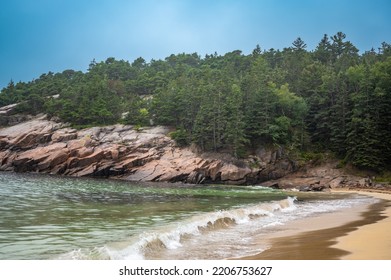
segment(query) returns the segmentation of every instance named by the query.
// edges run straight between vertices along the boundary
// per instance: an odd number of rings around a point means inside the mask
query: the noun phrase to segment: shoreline
[[[370,192],[369,195],[387,201],[387,207],[381,213],[383,219],[377,222],[362,226],[357,230],[350,232],[345,236],[337,238],[335,247],[343,249],[350,252],[350,254],[343,256],[342,259],[351,260],[391,260],[391,194],[382,192],[383,193]],[[357,193],[368,195],[369,192],[357,191]],[[370,243],[366,241],[370,239]]]
[[[283,231],[277,233],[270,238],[270,248],[256,255],[237,258],[244,260],[336,260],[340,259],[359,260],[391,260],[391,193],[384,193],[370,192],[362,190],[347,190],[339,189],[332,192],[352,192],[380,199],[379,202],[368,206],[351,208],[341,212],[331,213],[309,218],[304,220],[296,221],[282,227]]]

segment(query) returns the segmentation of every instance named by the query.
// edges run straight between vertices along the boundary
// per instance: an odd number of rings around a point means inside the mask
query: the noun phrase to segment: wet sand
[[[294,222],[284,227],[282,231],[273,236],[270,242],[270,249],[253,256],[248,256],[240,259],[257,260],[332,260],[341,259],[382,260],[391,260],[391,194],[384,194],[361,192],[359,193],[372,196],[382,199],[380,202],[368,207],[352,208],[342,212],[325,214],[320,216]]]
[[[377,222],[360,227],[358,230],[348,233],[348,235],[337,238],[336,248],[339,248],[350,252],[350,254],[343,256],[342,259],[359,260],[391,260],[391,194],[387,194],[371,193],[372,196],[386,200],[388,200],[388,207],[381,212],[381,215],[385,218]]]

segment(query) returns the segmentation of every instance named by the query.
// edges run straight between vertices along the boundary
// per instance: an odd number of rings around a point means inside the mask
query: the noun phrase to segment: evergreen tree
[[[281,50],[276,49],[262,50],[258,44],[248,56],[238,49],[220,56],[216,53],[201,58],[197,53],[187,54],[173,54],[162,60],[145,61],[141,56],[131,63],[110,57],[100,62],[92,60],[86,73],[67,69],[60,73],[49,72],[30,82],[10,82],[0,93],[0,106],[18,103],[17,112],[35,114],[43,112],[76,126],[106,125],[120,121],[139,126],[149,125],[151,120],[154,124],[168,125],[173,128],[172,136],[179,145],[197,144],[203,151],[229,151],[238,158],[261,145],[268,144],[288,146],[292,149],[318,149],[332,152],[360,167],[380,170],[391,167],[391,45],[383,42],[378,50],[372,49],[361,54],[342,31],[332,36],[324,35],[314,51],[307,51],[307,44],[299,37],[288,47]]]
[[[234,83],[231,90],[228,94],[224,107],[226,122],[227,120],[224,134],[224,138],[231,150],[233,155],[237,158],[243,155],[243,148],[247,140],[245,136],[245,132],[244,128],[245,124],[243,120],[242,103],[243,99],[240,87]]]

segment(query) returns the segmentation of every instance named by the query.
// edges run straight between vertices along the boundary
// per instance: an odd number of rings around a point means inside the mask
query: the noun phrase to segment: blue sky
[[[258,44],[264,49],[289,47],[297,37],[301,37],[308,45],[308,50],[313,50],[325,34],[333,35],[340,31],[344,32],[348,38],[361,52],[380,47],[382,42],[391,43],[391,1],[387,0],[250,0],[127,0],[14,0],[10,1],[0,0],[0,88],[6,86],[10,80],[27,82],[49,71],[58,72],[68,69],[85,71],[92,60],[100,61],[110,57],[132,61],[140,56],[149,61],[153,59],[163,59],[171,54],[196,52],[202,56],[216,52],[220,54],[239,49],[248,55]]]

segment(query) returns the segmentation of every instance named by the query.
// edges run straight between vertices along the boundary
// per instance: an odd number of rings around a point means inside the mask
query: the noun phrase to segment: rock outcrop
[[[34,117],[30,115],[22,114],[16,112],[16,109],[19,104],[10,104],[10,105],[2,107],[0,107],[0,127],[5,126],[10,126],[15,125],[24,121],[30,120],[34,118]]]
[[[74,176],[97,176],[117,178],[135,181],[183,182],[196,184],[203,183],[254,184],[267,180],[280,178],[296,170],[296,164],[284,156],[281,148],[274,151],[261,150],[247,161],[237,161],[230,157],[219,154],[201,154],[190,148],[179,148],[171,138],[167,136],[169,128],[160,126],[135,130],[132,126],[124,125],[115,125],[103,127],[96,127],[79,130],[68,127],[61,123],[49,120],[43,116],[12,126],[0,129],[0,171],[36,172]]]
[[[369,175],[365,177],[354,175],[353,172],[348,172],[344,169],[338,167],[338,161],[334,160],[335,161],[330,161],[320,165],[308,166],[279,179],[272,180],[263,183],[264,186],[282,189],[288,189],[307,192],[312,191],[329,191],[333,189],[360,190],[383,192],[391,192],[391,186],[387,184],[376,183]]]

